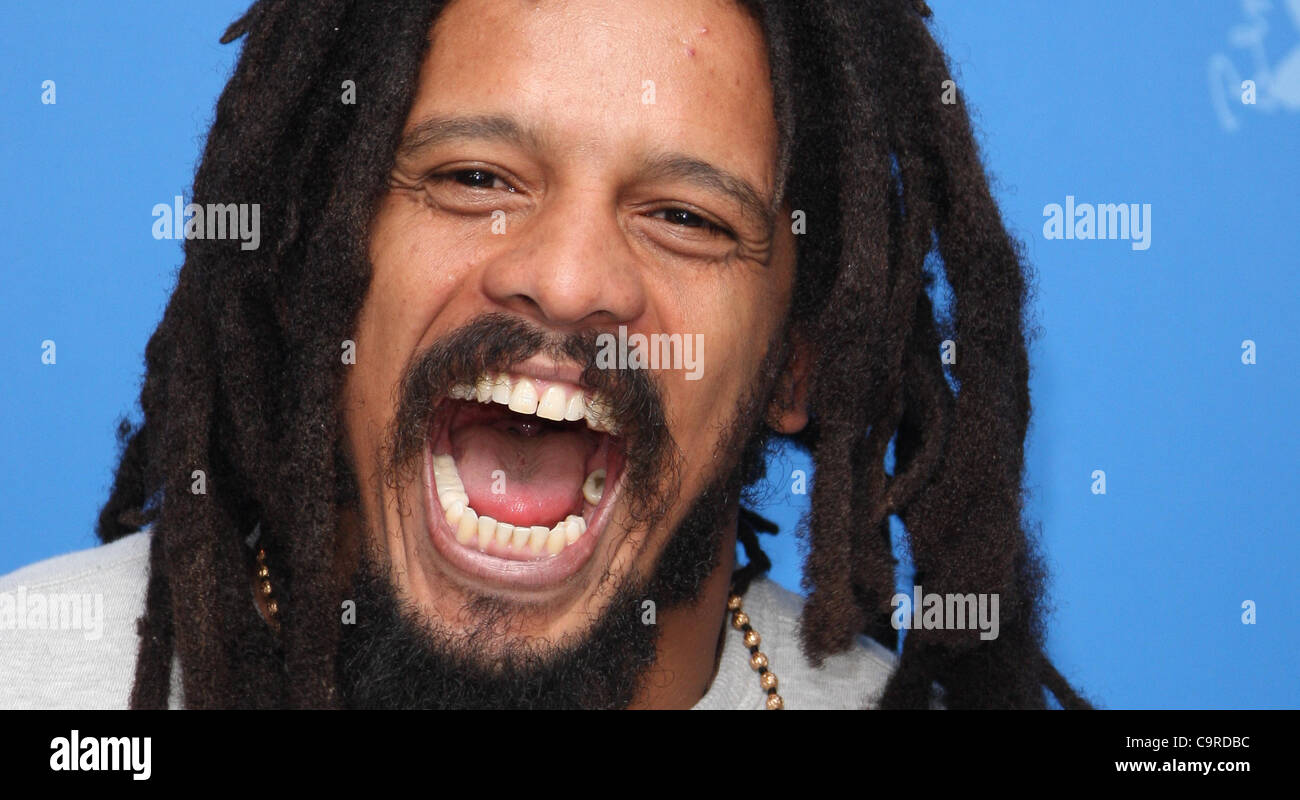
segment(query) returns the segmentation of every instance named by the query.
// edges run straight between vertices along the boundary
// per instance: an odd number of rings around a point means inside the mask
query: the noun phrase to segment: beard
[[[643,601],[653,600],[657,612],[697,599],[704,582],[718,564],[723,540],[724,494],[715,486],[703,492],[672,536],[648,581],[633,571],[616,584],[610,604],[582,638],[547,646],[516,640],[501,641],[510,607],[490,600],[473,604],[477,623],[470,632],[453,632],[397,597],[390,571],[370,553],[363,555],[353,582],[357,624],[344,626],[339,643],[339,686],[346,706],[355,708],[486,709],[606,709],[627,707],[641,689],[655,662],[659,626],[643,623]],[[496,663],[483,664],[481,652],[496,652]]]
[[[649,576],[632,569],[612,584],[611,601],[584,634],[574,634],[556,642],[509,638],[510,620],[521,609],[505,601],[485,597],[470,601],[473,628],[454,631],[397,594],[396,583],[384,557],[363,546],[350,593],[356,604],[355,623],[341,627],[338,657],[338,684],[344,705],[351,708],[486,709],[626,709],[652,677],[660,632],[657,625],[644,622],[646,600],[652,601],[656,613],[697,602],[705,583],[718,566],[726,542],[726,522],[746,486],[760,473],[769,435],[762,412],[770,400],[785,355],[783,333],[768,350],[750,393],[742,398],[714,453],[719,469],[674,530]],[[649,452],[644,469],[630,469],[628,477],[645,480],[652,465],[660,465],[666,486],[629,486],[637,517],[651,531],[666,515],[665,503],[650,500],[673,496],[675,470],[662,470],[662,451]],[[442,386],[434,382],[426,392],[419,382],[408,381],[397,423],[414,428],[414,421],[403,420],[401,408],[418,408],[426,393],[435,396]],[[651,409],[653,418],[662,419],[658,392],[644,392],[634,383],[628,394],[631,408]],[[426,360],[412,372],[436,374],[435,364]],[[482,331],[464,341],[483,341]],[[493,653],[492,663],[484,663],[484,653]],[[620,425],[631,425],[635,420],[620,419]]]

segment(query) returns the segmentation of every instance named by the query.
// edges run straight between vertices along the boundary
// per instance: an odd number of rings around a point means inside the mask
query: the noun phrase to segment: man
[[[943,103],[944,62],[914,2],[466,0],[374,4],[258,2],[223,39],[248,38],[222,99],[195,183],[194,203],[259,203],[264,229],[256,250],[222,239],[193,239],[165,317],[148,346],[141,427],[123,430],[125,449],[98,531],[107,546],[18,571],[0,586],[105,595],[105,636],[93,643],[28,630],[7,653],[4,705],[767,708],[932,706],[1008,706],[1083,705],[1042,654],[1039,565],[1021,527],[1019,495],[1028,407],[1023,270],[989,193],[962,104]],[[815,462],[804,601],[760,577],[767,564],[754,535],[770,528],[741,507],[742,492],[758,480],[773,435],[807,448]],[[919,586],[1001,598],[999,635],[949,627],[911,630],[895,659],[894,595],[889,516],[906,524]],[[932,248],[956,299],[950,338],[961,354],[946,370],[930,296]],[[737,540],[749,563],[736,569]]]

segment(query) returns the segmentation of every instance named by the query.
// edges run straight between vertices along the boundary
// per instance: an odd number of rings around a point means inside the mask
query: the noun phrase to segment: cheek
[[[482,237],[474,235],[483,227],[436,216],[422,199],[394,190],[384,200],[372,226],[369,251],[372,273],[368,300],[383,327],[395,329],[389,335],[409,335],[411,325],[421,325],[416,336],[422,335],[429,319],[471,286],[470,275],[481,266],[487,254],[482,245]]]
[[[402,371],[429,326],[439,300],[428,288],[420,289],[421,275],[435,274],[421,249],[422,237],[415,235],[413,226],[400,220],[390,199],[383,204],[372,228],[369,252],[371,276],[352,337],[355,345],[355,362],[349,366],[345,383],[346,415],[349,437],[355,450],[363,460],[370,460],[381,444],[384,432],[394,412],[395,392],[402,377]]]
[[[740,403],[748,397],[772,329],[771,322],[760,313],[757,299],[741,300],[743,293],[735,292],[727,294],[732,300],[713,307],[708,326],[687,322],[685,329],[693,333],[696,381],[690,379],[691,369],[668,373],[669,396],[670,418],[678,444],[687,456],[690,471],[710,469],[713,450],[736,422],[734,416]]]
[[[369,251],[371,267],[371,277],[366,304],[376,325],[391,325],[400,321],[405,314],[404,307],[421,305],[422,299],[430,295],[433,281],[445,271],[444,265],[452,260],[445,258],[434,260],[433,242],[445,240],[434,232],[424,230],[411,202],[391,194],[384,203],[372,229]]]
[[[358,360],[356,374],[365,377],[367,392],[391,392],[412,356],[431,345],[433,329],[463,324],[463,320],[447,318],[446,310],[471,307],[468,276],[475,268],[476,254],[467,238],[430,221],[427,210],[420,202],[392,193],[384,201],[372,227],[370,249],[371,277],[358,325]]]
[[[364,307],[353,336],[356,345],[356,362],[347,367],[344,392],[345,399],[344,414],[347,436],[358,475],[368,479],[374,472],[384,429],[392,412],[385,404],[382,386],[391,385],[392,378],[383,373],[383,367],[387,362],[382,353],[376,352],[375,343],[382,341],[382,336],[373,331],[371,321],[377,317]]]
[[[687,381],[682,373],[669,374],[669,414],[674,436],[688,459],[688,471],[698,474],[710,470],[715,449],[735,424],[765,424],[763,420],[734,418],[742,402],[746,402],[762,376],[757,375],[769,345],[789,309],[794,275],[794,242],[787,236],[778,236],[774,244],[774,257],[766,267],[755,266],[739,274],[717,276],[678,295],[679,329],[703,334],[703,352],[699,355],[701,379]]]

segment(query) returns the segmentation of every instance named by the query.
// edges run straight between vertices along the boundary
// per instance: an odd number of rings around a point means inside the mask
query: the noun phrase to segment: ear
[[[783,434],[794,434],[804,429],[809,421],[808,400],[812,376],[812,366],[814,362],[814,351],[807,339],[800,331],[793,331],[792,336],[791,350],[768,411],[768,424],[775,432]]]

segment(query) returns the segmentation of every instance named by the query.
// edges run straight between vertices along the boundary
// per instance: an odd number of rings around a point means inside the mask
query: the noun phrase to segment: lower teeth
[[[580,515],[570,515],[550,529],[544,526],[516,526],[477,514],[470,504],[452,455],[432,455],[432,468],[436,492],[448,523],[455,532],[456,539],[462,546],[477,544],[479,551],[485,551],[494,540],[499,547],[509,547],[516,551],[528,550],[534,555],[539,555],[544,551],[553,556],[559,554],[567,546],[577,541],[586,531],[587,523]],[[603,494],[606,471],[598,468],[585,479],[582,489],[585,500],[593,506],[598,504]]]
[[[603,494],[606,472],[604,469],[597,469],[587,476],[582,487],[582,491],[586,501],[594,506],[598,505]]]

